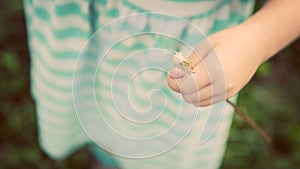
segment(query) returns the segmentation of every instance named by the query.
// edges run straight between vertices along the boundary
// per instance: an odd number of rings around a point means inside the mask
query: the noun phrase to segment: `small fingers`
[[[193,93],[188,94],[184,94],[182,95],[184,99],[187,103],[196,104],[203,101],[204,100],[206,100],[212,96],[211,87],[211,85],[208,85],[203,88]]]
[[[211,96],[210,91],[211,89],[205,87],[213,83],[209,74],[207,70],[207,66],[212,66],[210,65],[206,65],[205,59],[211,52],[214,46],[210,42],[207,37],[206,39],[199,43],[199,44],[193,53],[189,57],[189,61],[191,62],[193,69],[193,73],[190,75],[188,75],[180,69],[176,68],[169,71],[167,79],[169,87],[176,92],[180,92],[185,100],[190,103],[199,103],[200,99],[205,100]]]
[[[183,94],[183,97],[186,102],[196,105],[205,105],[210,103],[215,103],[221,100],[225,100],[226,98],[226,92],[222,88],[218,87],[216,83],[214,83],[206,86],[201,89],[200,90],[190,94]]]
[[[189,57],[190,60],[193,66],[196,67],[201,61],[205,59],[208,54],[214,47],[214,46],[207,37],[206,39],[202,40],[197,46],[196,48]]]
[[[167,77],[168,84],[171,89],[182,94],[187,94],[192,93],[198,90],[198,82],[197,82],[195,77],[191,75],[186,75],[188,76],[183,76],[182,78],[174,79],[170,76]]]
[[[209,75],[205,69],[206,68],[202,65],[204,64],[199,63],[195,68],[194,66],[193,73],[190,75],[185,74],[180,70],[179,70],[176,68],[169,71],[167,80],[168,82],[169,87],[173,90],[177,92],[181,92],[183,94],[190,94],[195,92],[211,83],[213,83],[212,82]]]
[[[224,99],[224,95],[217,95],[219,96],[214,96],[206,100],[201,101],[201,102],[196,103],[192,104],[196,107],[206,107],[221,101],[223,101],[227,98],[225,97]]]

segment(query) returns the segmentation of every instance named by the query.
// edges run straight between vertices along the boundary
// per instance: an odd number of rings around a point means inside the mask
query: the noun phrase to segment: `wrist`
[[[300,33],[299,29],[300,23],[299,14],[299,10],[300,0],[282,1],[278,0],[280,1],[273,0],[275,1],[268,1],[264,7],[251,17],[241,24],[249,31],[248,35],[252,34],[253,36],[258,38],[257,43],[258,49],[259,47],[261,51],[260,60],[261,58],[261,63],[267,60],[290,43],[294,40],[299,37]]]
[[[252,59],[257,65],[258,66],[267,60],[270,56],[270,44],[268,44],[268,38],[264,32],[264,30],[261,25],[258,24],[254,22],[249,22],[247,21],[243,23],[239,25],[238,24],[238,29],[241,31],[243,36],[244,36],[244,40],[243,40],[247,46],[247,51],[252,54],[250,54],[249,57],[253,57]]]

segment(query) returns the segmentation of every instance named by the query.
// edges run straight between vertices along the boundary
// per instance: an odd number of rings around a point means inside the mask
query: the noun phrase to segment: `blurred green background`
[[[300,167],[300,108],[299,104],[300,98],[300,41],[298,40],[281,52],[275,57],[261,66],[254,78],[241,92],[238,104],[258,123],[274,138],[274,143],[271,147],[267,147],[255,131],[242,119],[239,116],[235,115],[222,169],[234,169],[238,168],[249,169],[257,168],[260,169],[270,168],[275,169],[294,169]],[[29,84],[29,66],[30,62],[27,48],[25,24],[21,0],[0,1],[0,95],[0,169],[20,168],[61,169],[65,169],[70,168],[75,169],[90,168],[95,161],[89,151],[85,148],[79,150],[66,160],[60,161],[54,161],[48,158],[41,150],[38,145],[34,103],[30,97]],[[257,9],[263,1],[259,1]]]

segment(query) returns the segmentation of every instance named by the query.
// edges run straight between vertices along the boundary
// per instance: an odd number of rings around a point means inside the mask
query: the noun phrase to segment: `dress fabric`
[[[233,109],[224,102],[218,103],[216,107],[226,104],[221,115],[217,112],[211,112],[209,108],[200,108],[194,127],[182,141],[168,151],[150,158],[133,159],[106,153],[94,143],[89,134],[83,129],[78,111],[94,112],[95,110],[89,106],[94,100],[88,93],[95,92],[98,106],[106,118],[106,120],[118,130],[132,137],[150,137],[166,125],[170,125],[176,118],[176,107],[180,100],[170,98],[177,94],[168,93],[164,79],[166,74],[155,71],[146,74],[134,84],[132,98],[137,97],[135,104],[143,108],[149,106],[148,93],[152,86],[146,84],[157,84],[163,91],[167,91],[162,98],[172,100],[165,105],[166,115],[152,127],[142,127],[138,124],[131,125],[126,122],[122,123],[122,118],[117,116],[114,101],[111,97],[110,88],[113,81],[116,88],[121,87],[116,101],[122,109],[122,99],[127,99],[128,91],[122,91],[130,81],[124,77],[132,71],[143,69],[143,65],[158,65],[162,64],[164,68],[168,67],[168,59],[161,59],[156,56],[154,61],[140,56],[152,55],[145,49],[154,48],[163,49],[167,51],[186,50],[179,41],[172,39],[172,36],[184,41],[188,41],[191,48],[195,47],[203,38],[223,29],[239,24],[251,15],[254,4],[254,0],[224,0],[212,1],[190,0],[155,0],[142,3],[136,0],[24,0],[26,18],[31,61],[31,91],[36,104],[39,142],[44,151],[51,157],[57,159],[67,158],[72,152],[89,143],[95,153],[104,163],[111,166],[116,165],[124,169],[164,169],[168,168],[179,169],[185,168],[190,169],[215,169],[220,166],[226,145],[233,113]],[[203,143],[198,143],[200,130],[205,122],[206,126],[216,127],[212,135]],[[99,51],[105,52],[107,44],[114,44],[119,37],[134,32],[147,33],[126,38],[119,42],[107,53],[105,57],[99,58]],[[143,51],[125,62],[123,59],[136,51]],[[151,111],[156,112],[155,106],[164,101],[160,99],[152,100],[154,106]],[[111,21],[122,17],[121,24],[116,26]],[[162,32],[173,35],[170,37],[148,32]],[[159,17],[159,15],[148,15],[149,12],[158,12],[167,17]],[[140,17],[126,17],[127,15],[146,13]],[[95,78],[94,83],[80,84]],[[94,70],[98,70],[95,76],[89,76]],[[200,35],[191,25],[204,34]],[[120,74],[114,74],[115,70],[119,70]],[[178,21],[178,18],[183,18],[184,22]],[[106,134],[100,127],[99,132]],[[180,132],[174,134],[179,136]]]

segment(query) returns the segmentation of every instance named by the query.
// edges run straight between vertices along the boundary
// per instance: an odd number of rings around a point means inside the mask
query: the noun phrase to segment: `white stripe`
[[[49,122],[56,125],[56,127],[60,125],[65,126],[63,125],[77,124],[79,125],[76,115],[74,112],[68,116],[63,117],[51,114],[47,112],[46,112],[39,107],[37,107],[38,112],[38,118],[40,122],[40,124],[43,124],[45,122]],[[43,125],[39,127],[42,127],[47,125]],[[63,127],[62,130],[64,129]]]
[[[50,70],[51,71],[55,70],[60,71],[62,72],[60,73],[69,72],[67,73],[72,72],[75,64],[75,60],[73,59],[58,59],[54,58],[48,50],[48,49],[44,44],[40,42],[35,38],[32,39],[32,44],[34,47],[34,49],[42,56],[37,56],[35,57],[39,57],[45,61],[50,68],[54,70]],[[41,63],[37,63],[37,66],[45,66],[43,65],[38,65]],[[34,60],[34,55],[33,58]]]
[[[76,27],[87,32],[89,32],[89,24],[87,22],[81,15],[73,14],[74,15],[70,15],[62,17],[54,15],[52,15],[50,25],[52,25],[52,26],[54,30],[59,30],[68,29],[70,27]],[[83,24],[83,23],[87,23],[88,24]]]
[[[65,91],[60,91],[56,89],[54,89],[50,87],[43,81],[39,78],[35,78],[34,83],[36,87],[36,88],[33,89],[36,91],[44,91],[42,92],[46,93],[57,100],[62,102],[68,102],[72,101],[72,97],[71,90],[67,92]],[[69,82],[69,86],[71,89],[71,82]],[[55,79],[52,80],[56,81]],[[37,92],[36,94],[38,94]]]
[[[196,15],[206,13],[213,8],[218,5],[221,1],[218,0],[214,1],[204,1],[188,3],[182,3],[180,2],[178,3],[170,1],[160,0],[154,0],[148,1],[150,0],[145,1],[137,0],[127,0],[129,1],[135,5],[148,11],[155,12],[165,13],[182,17],[187,17]]]
[[[46,38],[50,49],[57,51],[80,51],[81,49],[84,45],[88,37],[88,31],[90,30],[82,30],[87,32],[86,38],[78,37],[70,37],[62,39],[56,39],[56,38],[53,32],[57,31],[56,30],[52,30],[49,24],[42,20],[38,18],[35,18],[33,21],[32,27],[36,28],[33,31],[32,29],[33,32],[37,31],[39,32]]]
[[[72,80],[72,76],[68,77],[64,76],[59,76],[55,74],[53,74],[52,70],[47,69],[44,64],[43,64],[37,59],[33,57],[32,58],[32,70],[35,70],[31,72],[34,78],[34,80],[40,79],[40,76],[42,76],[46,79],[50,81],[61,88],[71,88]],[[55,66],[53,69],[57,70],[56,69]],[[63,73],[63,72],[64,71],[60,72]],[[38,79],[35,79],[36,78]]]

